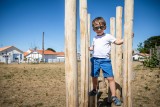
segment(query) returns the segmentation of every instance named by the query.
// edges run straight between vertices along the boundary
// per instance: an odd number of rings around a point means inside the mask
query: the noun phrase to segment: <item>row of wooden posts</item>
[[[80,96],[79,98],[78,91],[78,81],[77,48],[77,41],[76,43],[77,35],[76,36],[77,32],[76,26],[77,22],[77,13],[76,8],[77,10],[76,4],[77,0],[65,0],[65,68],[66,90],[66,107],[93,107],[94,104],[89,104],[89,98],[88,93],[91,88],[90,79],[91,78],[89,74],[90,72],[90,53],[88,49],[90,42],[90,14],[87,13],[87,0],[79,0],[80,8],[80,35],[81,61],[81,91]],[[133,22],[133,14],[134,0],[125,0],[124,11],[124,42],[123,46],[118,46],[112,45],[111,53],[111,57],[114,74],[116,83],[120,85],[122,88],[123,103],[123,107],[132,107],[131,85],[132,62],[132,44]],[[122,37],[122,10],[123,10],[121,6],[116,7],[116,22],[114,17],[110,17],[110,33],[117,38],[121,39]],[[119,98],[120,96],[120,91],[115,92]],[[123,62],[122,59],[122,51],[123,53]],[[122,71],[123,68],[123,73]],[[96,103],[95,106],[96,107]]]

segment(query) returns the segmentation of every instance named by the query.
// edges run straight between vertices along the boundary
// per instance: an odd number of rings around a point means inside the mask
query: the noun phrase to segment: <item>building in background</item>
[[[8,46],[0,48],[0,62],[4,63],[8,63],[6,64],[15,62],[19,63],[23,62],[23,57],[24,59],[23,55],[23,51],[22,51],[19,49],[13,46]]]
[[[44,50],[44,61],[48,63],[57,62],[64,62],[64,52],[54,52],[50,50]],[[38,63],[42,61],[42,58],[43,50],[29,50],[26,52],[24,52],[24,58],[27,63]]]
[[[149,58],[149,54],[143,53],[135,53],[134,55],[133,53],[132,59],[133,57],[133,61],[143,61],[148,58]]]

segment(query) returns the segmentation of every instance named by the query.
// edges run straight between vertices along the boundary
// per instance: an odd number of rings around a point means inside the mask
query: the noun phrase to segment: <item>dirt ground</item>
[[[133,103],[133,107],[160,107],[160,69],[156,68],[152,69],[143,67],[142,64],[138,63],[135,63],[134,66],[133,71],[135,75],[134,74],[134,78],[132,82],[132,89]]]
[[[0,107],[65,107],[66,100],[65,95],[65,76],[64,63],[55,63],[53,64],[4,64],[0,64]],[[160,107],[160,69],[148,69],[143,67],[140,63],[134,62],[133,71],[132,91],[133,99],[133,107]]]

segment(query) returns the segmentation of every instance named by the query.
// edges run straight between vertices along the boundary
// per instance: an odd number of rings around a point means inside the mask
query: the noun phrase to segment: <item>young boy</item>
[[[91,73],[93,84],[93,90],[88,94],[91,96],[93,96],[97,94],[97,90],[98,78],[100,71],[100,69],[102,69],[104,78],[108,78],[107,79],[109,82],[111,92],[112,96],[112,100],[116,106],[120,106],[121,105],[121,101],[116,97],[116,91],[114,78],[112,70],[111,60],[110,59],[111,43],[113,43],[117,45],[119,45],[123,44],[123,40],[119,40],[115,39],[115,37],[109,34],[104,33],[104,31],[106,28],[106,24],[105,20],[101,17],[97,17],[92,21],[92,25],[93,29],[96,33],[97,35],[93,38],[93,42],[91,47],[88,49],[91,51],[93,51],[93,57],[91,59],[91,66],[92,70]]]

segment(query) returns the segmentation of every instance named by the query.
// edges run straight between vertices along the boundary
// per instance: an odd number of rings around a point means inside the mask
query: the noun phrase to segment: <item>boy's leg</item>
[[[115,96],[116,92],[115,82],[113,77],[108,77],[107,79],[109,82],[109,84],[112,96]]]
[[[95,96],[97,93],[98,79],[99,74],[100,70],[98,58],[93,58],[95,57],[91,58],[91,73],[93,86],[93,90],[89,92],[90,97],[91,96]]]
[[[98,80],[98,78],[94,77],[92,77],[93,87],[93,89],[97,90]]]
[[[116,97],[116,89],[115,82],[112,69],[111,60],[107,59],[103,59],[105,60],[102,60],[100,65],[103,71],[103,74],[106,79],[107,77],[107,79],[109,82],[109,84],[112,96],[111,98],[114,103],[116,106],[120,106],[121,105],[121,101]]]
[[[92,77],[93,89],[93,90],[89,92],[90,97],[91,96],[95,96],[97,93],[97,88],[98,82],[98,78],[94,77]]]
[[[116,106],[120,106],[121,105],[121,101],[116,97],[116,90],[115,81],[113,77],[109,77],[107,78],[109,82],[109,83],[112,96],[111,98],[114,103]]]

